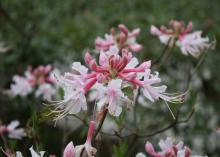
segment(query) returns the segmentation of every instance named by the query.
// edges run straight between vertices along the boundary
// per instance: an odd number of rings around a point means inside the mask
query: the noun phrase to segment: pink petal
[[[70,142],[66,147],[64,150],[63,155],[63,157],[74,157],[75,156],[74,153],[74,147],[73,142]]]

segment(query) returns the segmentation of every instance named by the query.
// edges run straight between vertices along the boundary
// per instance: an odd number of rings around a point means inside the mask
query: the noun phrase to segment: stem
[[[94,135],[94,138],[96,138],[96,136],[97,136],[101,129],[103,124],[108,112],[108,110],[106,107],[103,112],[104,112],[101,120],[100,121],[100,122],[96,131]]]
[[[168,41],[168,42],[164,47],[161,54],[153,63],[154,64],[158,64],[160,61],[164,56],[166,51],[168,50],[171,39],[171,37]]]
[[[3,144],[6,150],[8,147],[8,145],[6,140],[3,134],[1,134],[1,138],[3,142]]]

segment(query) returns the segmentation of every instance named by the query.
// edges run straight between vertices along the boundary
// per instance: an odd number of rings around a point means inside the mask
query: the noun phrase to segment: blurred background
[[[185,120],[194,108],[195,112],[187,123],[179,124],[164,132],[151,137],[137,139],[134,143],[132,143],[133,137],[124,139],[103,135],[98,156],[114,157],[135,156],[136,152],[144,151],[144,143],[148,140],[155,144],[161,139],[170,136],[177,140],[183,140],[196,154],[207,155],[211,157],[219,157],[220,151],[220,134],[216,130],[220,125],[220,77],[219,73],[220,63],[220,48],[218,44],[220,37],[220,0],[210,0],[193,1],[189,0],[160,0],[156,1],[140,0],[126,0],[122,1],[110,0],[64,0],[66,1],[54,0],[33,1],[27,0],[0,0],[0,42],[4,42],[11,49],[6,53],[0,53],[0,90],[3,91],[10,88],[13,75],[17,74],[22,75],[29,65],[35,66],[51,64],[62,72],[69,71],[72,61],[83,61],[83,57],[87,49],[94,50],[94,41],[97,36],[103,37],[113,27],[117,27],[118,24],[123,23],[131,30],[138,27],[141,28],[141,33],[137,40],[145,47],[137,56],[141,60],[156,60],[160,55],[164,47],[159,40],[151,35],[149,31],[152,24],[157,26],[167,25],[170,19],[183,20],[186,24],[191,20],[194,25],[194,30],[203,30],[204,35],[209,36],[212,40],[216,39],[217,43],[216,49],[208,52],[203,61],[200,67],[196,72],[191,81],[186,102],[180,105],[171,105],[172,109],[181,108],[180,118]],[[32,132],[30,138],[26,138],[22,141],[16,140],[10,140],[10,144],[13,149],[22,151],[27,156],[29,147],[33,145],[40,150],[46,150],[49,154],[53,153],[60,157],[64,146],[68,141],[73,140],[75,144],[80,144],[84,142],[86,131],[78,119],[65,119],[63,123],[69,125],[62,125],[62,121],[56,128],[51,120],[39,122],[34,115],[43,107],[41,99],[37,99],[31,95],[25,98],[17,97],[13,99],[0,92],[0,120],[6,124],[15,119],[21,120],[21,126],[31,127]],[[181,54],[179,49],[174,48],[165,63],[158,69],[153,69],[159,71],[164,81],[169,86],[168,91],[174,92],[183,90],[187,81],[187,73],[190,67],[196,66],[199,60],[189,56],[185,56]],[[163,102],[152,104],[138,104],[137,111],[138,111],[137,122],[139,133],[151,133],[172,123],[173,119]],[[109,131],[114,122],[106,122],[105,130]],[[132,130],[132,122],[127,124]],[[126,117],[129,119],[129,112]]]

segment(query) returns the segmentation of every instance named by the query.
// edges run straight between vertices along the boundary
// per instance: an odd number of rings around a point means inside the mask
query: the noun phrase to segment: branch
[[[108,112],[108,108],[105,108],[103,112],[103,114],[102,119],[101,119],[97,129],[94,135],[94,138],[96,138],[96,137],[100,131],[102,127],[103,124]]]

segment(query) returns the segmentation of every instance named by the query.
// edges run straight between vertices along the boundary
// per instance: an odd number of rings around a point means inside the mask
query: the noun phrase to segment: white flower
[[[131,102],[124,94],[121,90],[122,86],[122,80],[118,79],[115,80],[111,80],[106,87],[101,84],[97,83],[94,88],[96,89],[98,93],[98,98],[97,96],[98,102],[97,104],[99,109],[100,109],[105,106],[103,105],[108,105],[108,110],[111,115],[115,116],[119,116],[122,111],[122,105],[126,104],[129,105],[131,104]]]
[[[45,153],[45,151],[40,151],[38,154],[33,148],[33,146],[30,148],[29,149],[31,153],[31,157],[43,157]],[[18,151],[16,153],[16,157],[23,157],[22,153]]]
[[[20,124],[19,121],[15,120],[16,121],[13,121],[8,125],[6,129],[7,129],[8,135],[10,138],[18,139],[22,139],[25,135],[26,137],[26,134],[23,128],[17,128],[19,125]]]
[[[36,97],[38,97],[42,95],[44,99],[49,100],[51,100],[52,96],[56,94],[56,91],[55,86],[54,88],[51,84],[45,83],[41,85],[40,85],[36,91],[35,94]]]
[[[190,34],[187,34],[185,35],[176,42],[176,45],[179,46],[183,54],[186,55],[190,54],[194,57],[198,57],[204,50],[209,48],[211,45],[208,37],[203,38],[201,35],[202,33],[201,31],[197,31]]]
[[[9,95],[14,96],[20,95],[21,96],[26,96],[30,93],[31,93],[33,89],[31,85],[27,79],[23,77],[21,77],[16,75],[16,76],[13,77],[13,80],[15,83],[11,85],[9,92],[8,90]]]
[[[74,87],[69,86],[65,86],[63,87],[64,91],[64,99],[60,101],[55,101],[54,100],[55,104],[56,109],[52,112],[56,113],[56,112],[61,114],[58,114],[56,120],[64,117],[69,114],[76,114],[80,112],[82,108],[82,110],[87,110],[87,104],[84,90],[79,88],[77,89],[72,88]]]
[[[2,42],[0,42],[0,53],[5,53],[9,51],[10,49],[10,47],[4,45],[6,44]]]
[[[135,156],[138,157],[145,157],[147,156],[142,153],[142,152],[140,153],[139,153]]]
[[[157,71],[155,74],[151,74],[151,70],[149,69],[147,69],[144,74],[144,76],[143,95],[152,102],[159,99],[160,98],[168,102],[181,102],[183,98],[183,95],[174,95],[166,93],[165,93],[167,86],[165,85],[161,85],[155,86],[153,85],[157,84],[161,82],[161,79],[159,78],[159,74]]]
[[[173,149],[174,144],[173,143],[172,139],[169,137],[167,138],[165,139],[167,140],[163,140],[163,139],[159,141],[159,146],[161,149],[161,154],[165,154],[164,155],[172,149]],[[183,148],[183,142],[181,141],[176,145],[174,146],[178,149],[176,150],[182,150]],[[184,149],[184,153],[185,155],[185,151]]]

